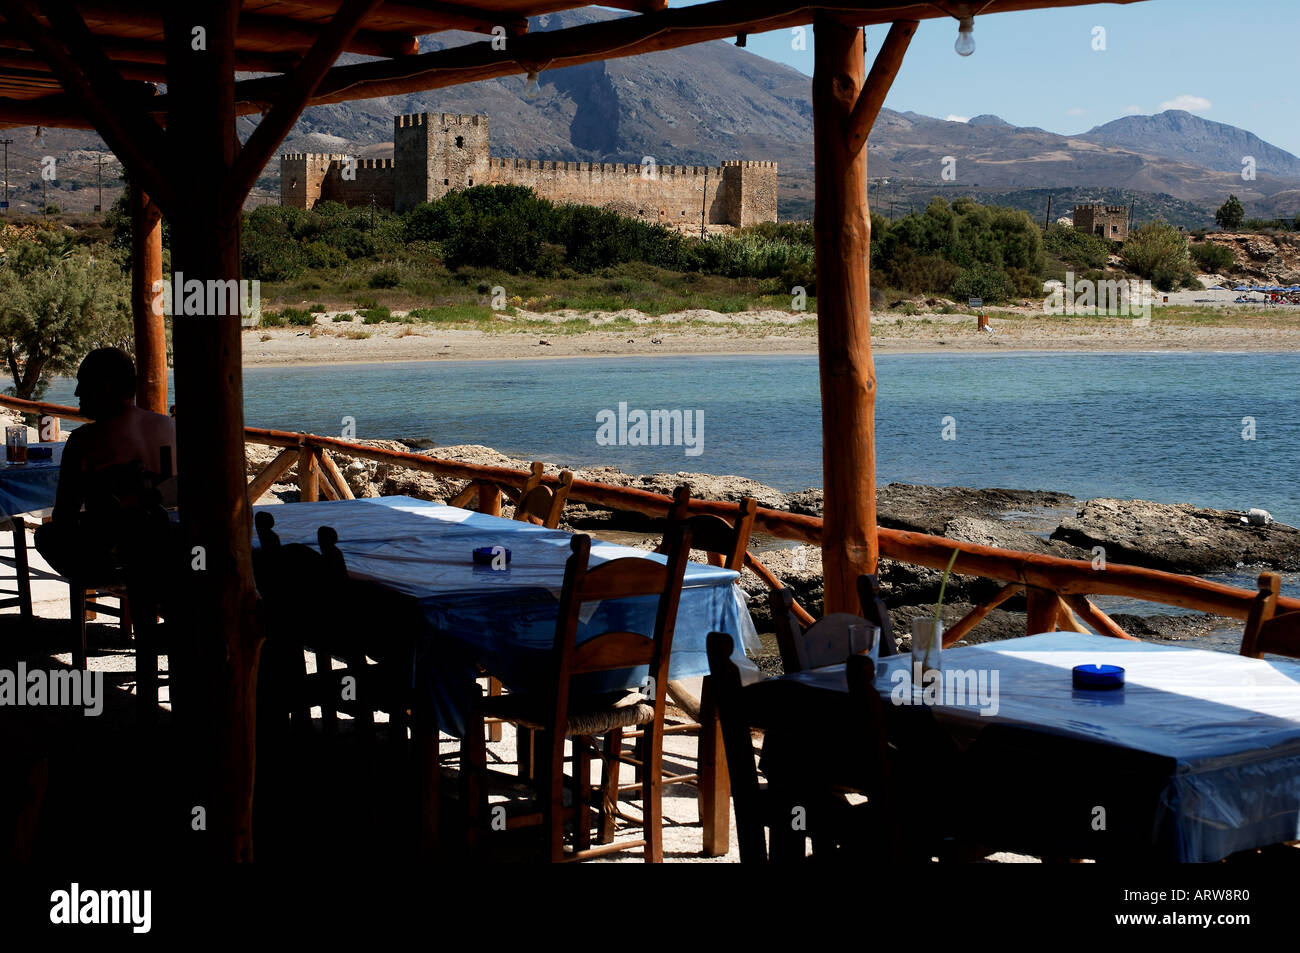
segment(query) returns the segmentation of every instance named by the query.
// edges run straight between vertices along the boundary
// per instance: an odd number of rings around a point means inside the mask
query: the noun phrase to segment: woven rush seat
[[[612,730],[648,724],[654,720],[654,707],[638,692],[619,692],[573,700],[565,729],[566,736],[591,736],[600,735]],[[499,718],[535,730],[543,730],[550,722],[550,715],[545,709],[546,700],[533,698],[525,694],[511,693],[484,699],[482,706],[484,714],[489,717]]]

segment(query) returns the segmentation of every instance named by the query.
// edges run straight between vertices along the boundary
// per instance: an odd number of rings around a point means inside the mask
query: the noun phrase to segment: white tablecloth
[[[1099,742],[1173,759],[1177,766],[1164,793],[1157,825],[1172,825],[1179,859],[1211,862],[1237,850],[1300,839],[1300,662],[1275,659],[1254,660],[1231,654],[1158,643],[1132,642],[1088,634],[1056,632],[944,651],[943,670],[998,673],[997,714],[981,714],[978,697],[935,705],[933,714],[959,738],[969,739],[990,724],[1009,724],[1048,734]],[[1125,687],[1112,691],[1077,691],[1072,688],[1072,668],[1081,664],[1114,664],[1125,668]],[[843,665],[786,676],[813,685],[845,691]],[[876,685],[887,704],[896,685],[891,673],[910,664],[910,655],[882,659]]]

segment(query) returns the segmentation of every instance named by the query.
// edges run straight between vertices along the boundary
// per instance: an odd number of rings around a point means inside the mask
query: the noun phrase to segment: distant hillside
[[[1075,138],[1105,145],[1121,147],[1196,165],[1207,169],[1241,174],[1243,157],[1255,157],[1257,173],[1286,178],[1300,178],[1300,158],[1266,142],[1248,131],[1229,125],[1204,119],[1182,110],[1169,110],[1153,116],[1128,116],[1097,127]]]
[[[722,41],[541,73],[541,93],[534,101],[523,97],[524,77],[516,76],[442,90],[307,109],[285,144],[285,151],[353,151],[367,157],[391,155],[393,115],[417,112],[487,113],[491,119],[492,152],[498,156],[577,161],[636,162],[651,155],[661,164],[700,164],[740,158],[777,161],[781,168],[779,213],[783,219],[812,215],[812,112],[809,76]],[[1177,111],[1119,119],[1078,136],[1064,136],[1034,127],[1017,127],[990,113],[962,122],[882,109],[868,147],[871,181],[890,180],[882,199],[925,204],[929,194],[969,194],[984,202],[1006,201],[1033,213],[1051,191],[1063,215],[1074,201],[1115,199],[1136,206],[1138,220],[1158,214],[1182,225],[1206,225],[1230,192],[1238,195],[1250,217],[1292,217],[1300,212],[1300,159],[1247,131]],[[11,132],[15,207],[37,208],[40,199],[39,156],[48,152],[67,159],[67,181],[79,191],[51,188],[51,203],[87,212],[97,196],[93,151],[104,148],[96,134],[70,130],[47,130],[46,145],[36,146],[31,128]],[[534,18],[533,30],[545,31],[624,15],[614,11],[590,8]],[[263,171],[255,201],[278,200],[278,160]],[[424,50],[482,40],[478,35],[452,33],[422,38]],[[1256,157],[1258,177],[1246,183],[1240,176],[1242,155]],[[105,205],[116,196],[114,172],[105,171]],[[947,157],[955,159],[956,181],[940,177]],[[238,130],[246,137],[254,121],[242,118]]]

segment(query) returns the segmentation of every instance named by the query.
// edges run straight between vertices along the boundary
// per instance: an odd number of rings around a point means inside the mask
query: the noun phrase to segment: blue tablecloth
[[[11,464],[4,461],[0,454],[0,513],[9,516],[54,507],[59,470],[64,444],[60,442],[40,445],[53,447],[53,458],[48,461],[30,461],[25,464]]]
[[[1300,839],[1300,663],[1271,658],[1256,660],[1230,654],[1158,643],[1135,642],[1088,634],[1058,632],[944,650],[941,665],[954,690],[930,710],[958,741],[969,742],[991,724],[1009,725],[1046,735],[1098,742],[1169,759],[1176,768],[1166,781],[1155,821],[1156,835],[1169,840],[1179,861],[1214,862],[1236,851]],[[1081,664],[1117,664],[1125,669],[1125,687],[1112,691],[1074,691],[1071,670]],[[875,684],[886,703],[899,701],[910,655],[882,659]],[[846,692],[843,665],[784,676],[790,680]],[[996,690],[979,696],[980,672],[988,689],[997,673]]]
[[[545,662],[553,646],[559,595],[572,536],[568,533],[406,497],[265,506],[283,543],[314,543],[318,526],[329,525],[339,533],[339,545],[352,577],[373,581],[416,599],[429,623],[431,635],[418,646],[413,676],[428,688],[441,729],[460,736],[474,684],[475,666],[481,664],[514,690],[534,689],[550,672]],[[737,635],[737,660],[751,667],[743,648],[759,649],[758,639],[733,571],[694,563],[686,569],[669,670],[673,680],[708,674],[705,640],[711,630]],[[585,607],[578,639],[614,629],[652,633],[657,599],[645,598],[602,602]],[[592,540],[591,565],[626,556],[664,560],[648,551]],[[472,563],[474,548],[502,545],[511,551],[509,569],[501,573]],[[645,679],[645,668],[590,687],[594,690],[637,686]]]

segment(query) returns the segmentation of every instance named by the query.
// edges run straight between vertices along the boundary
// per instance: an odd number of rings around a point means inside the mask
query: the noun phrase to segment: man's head
[[[110,417],[122,412],[133,405],[136,385],[136,374],[133,362],[130,356],[118,348],[107,347],[94,350],[82,361],[77,376],[78,384],[75,393],[79,399],[81,412],[93,419]]]

